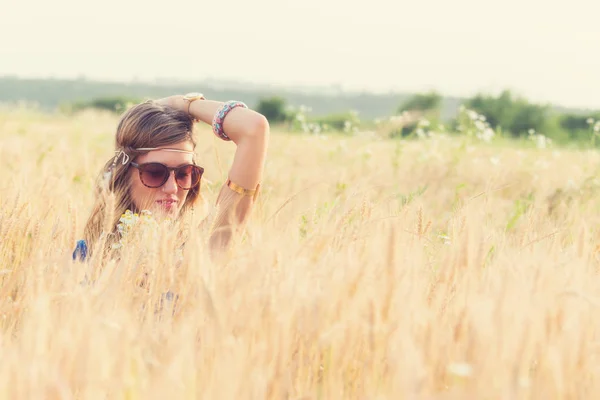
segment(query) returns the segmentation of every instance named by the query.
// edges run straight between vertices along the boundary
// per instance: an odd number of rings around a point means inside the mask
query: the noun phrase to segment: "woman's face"
[[[187,197],[189,190],[185,190],[179,187],[175,179],[175,173],[170,171],[169,177],[165,184],[157,188],[149,188],[142,183],[139,170],[132,166],[130,169],[130,194],[133,202],[139,210],[148,210],[155,214],[172,217],[177,216],[181,209]],[[134,161],[139,164],[154,162],[162,163],[168,167],[175,167],[193,163],[193,155],[190,153],[184,153],[161,150],[154,150],[136,158]],[[193,151],[193,146],[191,142],[186,141],[173,145],[163,147],[188,151]]]

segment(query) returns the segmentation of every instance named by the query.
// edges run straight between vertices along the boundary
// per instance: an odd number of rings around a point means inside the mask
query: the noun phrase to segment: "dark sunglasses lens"
[[[178,185],[182,188],[187,190],[190,189],[198,183],[200,179],[202,174],[202,170],[197,166],[192,165],[188,165],[178,169],[176,173],[176,178]]]
[[[141,171],[141,178],[142,182],[146,185],[154,188],[159,187],[164,184],[168,177],[169,172],[167,168],[163,165],[155,163],[145,165]]]

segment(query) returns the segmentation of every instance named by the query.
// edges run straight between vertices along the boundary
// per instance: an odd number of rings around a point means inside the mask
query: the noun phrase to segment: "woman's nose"
[[[176,181],[174,172],[169,174],[169,178],[165,184],[164,184],[162,189],[164,193],[172,194],[176,193],[178,190],[177,182]]]

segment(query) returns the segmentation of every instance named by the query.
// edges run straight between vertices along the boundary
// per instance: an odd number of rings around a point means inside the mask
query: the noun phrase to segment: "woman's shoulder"
[[[85,240],[78,240],[76,244],[76,247],[73,253],[73,260],[77,260],[78,258],[82,261],[86,260],[87,254],[87,244]]]

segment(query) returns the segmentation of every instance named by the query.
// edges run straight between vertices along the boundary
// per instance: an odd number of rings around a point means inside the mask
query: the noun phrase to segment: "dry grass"
[[[163,245],[145,263],[141,249],[134,249],[119,262],[102,266],[73,263],[70,257],[91,206],[91,185],[99,167],[111,154],[115,117],[91,113],[72,118],[12,110],[0,114],[0,398],[221,399],[516,399],[595,398],[599,395],[600,285],[598,270],[600,180],[596,179],[600,158],[595,152],[529,149],[442,139],[405,143],[356,138],[324,138],[273,133],[263,191],[244,242],[227,265],[212,265],[203,250],[201,233],[196,234],[179,265]],[[202,127],[199,154],[207,175],[202,191],[211,205],[233,153],[233,144],[220,142]],[[157,309],[162,294],[170,290],[180,296],[174,314],[167,303]],[[135,285],[142,272],[150,272],[148,292]],[[87,275],[96,277],[95,284],[84,284]]]

